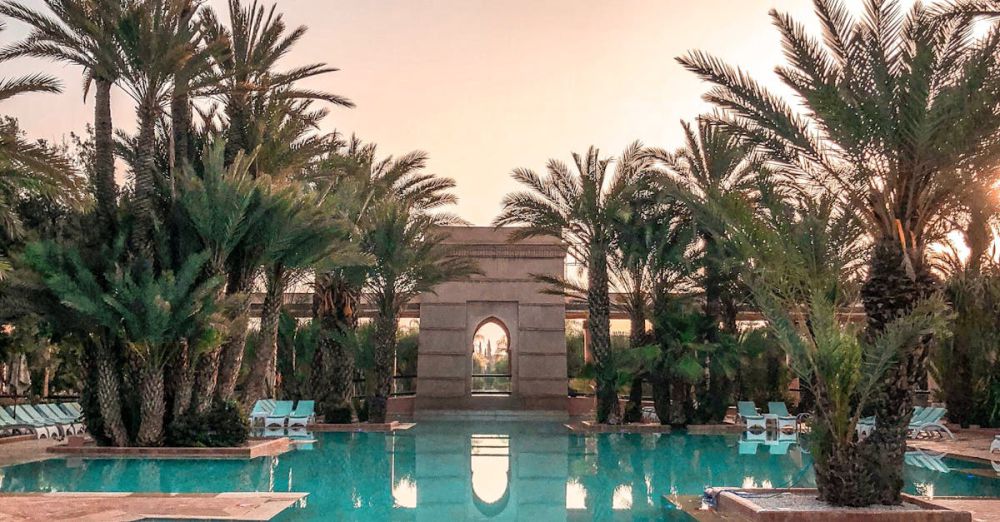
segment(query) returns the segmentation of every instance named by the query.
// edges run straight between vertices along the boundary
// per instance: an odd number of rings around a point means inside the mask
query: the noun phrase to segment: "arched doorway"
[[[508,395],[512,392],[511,372],[510,334],[505,324],[495,317],[491,317],[480,323],[473,336],[471,350],[472,380],[471,393],[476,394],[501,395]]]

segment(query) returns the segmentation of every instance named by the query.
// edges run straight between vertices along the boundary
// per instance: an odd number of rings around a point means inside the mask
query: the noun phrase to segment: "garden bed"
[[[929,500],[904,494],[902,506],[873,506],[862,508],[835,507],[816,499],[816,489],[723,489],[715,489],[716,509],[721,515],[736,515],[755,522],[793,522],[806,521],[853,522],[972,522],[971,512],[953,510]]]
[[[47,448],[47,452],[66,456],[90,458],[172,458],[195,459],[252,459],[263,456],[270,456],[283,454],[291,449],[291,440],[285,437],[265,439],[251,439],[245,445],[236,447],[114,447],[98,446],[92,442],[80,444],[69,443]]]
[[[307,429],[317,432],[389,432],[407,430],[416,425],[415,423],[404,423],[395,421],[384,423],[362,423],[340,424],[330,424],[326,423],[311,425]]]

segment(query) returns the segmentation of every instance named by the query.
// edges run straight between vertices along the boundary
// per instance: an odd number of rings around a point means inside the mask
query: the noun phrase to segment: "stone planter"
[[[860,508],[841,508],[825,506],[815,499],[816,489],[734,489],[716,489],[716,510],[723,515],[736,515],[750,521],[769,522],[808,522],[812,521],[839,522],[972,522],[971,512],[954,510],[936,504],[930,500],[903,494],[903,506]],[[738,494],[754,494],[759,498],[747,498]]]

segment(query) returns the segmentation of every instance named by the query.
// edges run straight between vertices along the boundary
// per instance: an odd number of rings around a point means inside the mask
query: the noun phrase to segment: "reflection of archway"
[[[511,367],[510,334],[505,324],[496,317],[489,317],[481,322],[477,327],[473,335],[471,350],[472,380],[471,392],[475,394],[511,394]]]
[[[510,469],[509,438],[504,435],[471,435],[470,471],[473,494],[473,503],[479,512],[488,517],[493,517],[503,512],[506,508],[510,499]]]

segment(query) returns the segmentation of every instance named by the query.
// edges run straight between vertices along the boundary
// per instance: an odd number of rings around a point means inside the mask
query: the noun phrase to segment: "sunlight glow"
[[[612,501],[612,510],[630,510],[632,507],[632,486],[627,484],[621,484],[614,490]]]
[[[417,504],[417,485],[412,479],[405,477],[399,480],[393,487],[392,494],[395,506],[405,508],[416,508]]]
[[[587,492],[583,485],[576,480],[568,480],[566,486],[566,509],[581,510],[586,509],[586,504]]]

